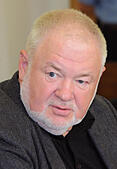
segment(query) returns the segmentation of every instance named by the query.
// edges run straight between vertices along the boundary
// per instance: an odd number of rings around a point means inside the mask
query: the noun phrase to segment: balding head
[[[71,36],[71,32],[72,33],[72,37],[81,39],[85,38],[84,39],[88,44],[89,39],[93,38],[94,39],[98,42],[96,44],[97,46],[98,44],[102,59],[102,63],[104,66],[107,54],[106,47],[106,43],[102,33],[101,32],[97,25],[87,16],[81,12],[77,10],[71,9],[64,9],[62,10],[57,10],[48,12],[41,16],[35,21],[31,31],[28,38],[26,45],[26,50],[30,58],[32,57],[37,47],[49,33],[54,31],[54,32],[62,34],[66,36]],[[87,33],[87,37],[86,35]]]

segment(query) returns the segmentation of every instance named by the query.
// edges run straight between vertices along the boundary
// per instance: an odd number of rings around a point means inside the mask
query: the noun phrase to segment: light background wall
[[[69,0],[0,0],[0,81],[6,80],[7,79],[11,77],[14,72],[18,69],[18,64],[19,54],[21,49],[24,49],[27,36],[34,20],[44,12],[55,9],[69,8]]]

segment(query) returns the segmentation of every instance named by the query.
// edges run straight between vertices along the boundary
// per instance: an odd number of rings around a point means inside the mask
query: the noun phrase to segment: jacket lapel
[[[96,120],[95,121],[91,128],[89,129],[89,133],[97,148],[102,158],[106,165],[109,169],[117,169],[117,113],[110,104],[111,107],[108,108],[113,108],[108,110],[109,109],[104,110],[100,111],[101,109],[100,107],[94,108],[94,106],[91,110],[91,112]],[[94,110],[98,109],[97,110],[97,111]]]
[[[47,160],[48,160],[49,164],[50,165],[52,169],[66,169],[66,168],[62,160],[55,147],[51,139],[51,138],[48,133],[43,130],[42,129],[40,133],[42,148],[43,146],[43,151],[45,152]]]

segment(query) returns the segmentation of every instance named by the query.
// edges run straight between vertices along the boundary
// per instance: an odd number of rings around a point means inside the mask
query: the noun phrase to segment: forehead
[[[43,39],[36,49],[35,55],[35,57],[36,55],[38,60],[40,56],[41,58],[42,56],[41,60],[46,60],[49,56],[50,58],[50,53],[52,54],[56,54],[64,58],[75,61],[81,61],[85,59],[91,59],[100,60],[101,58],[101,52],[97,41],[95,37],[91,35],[92,34],[85,29],[79,29],[75,27],[74,29],[68,27],[68,30],[64,29],[61,30],[57,29],[48,33]]]

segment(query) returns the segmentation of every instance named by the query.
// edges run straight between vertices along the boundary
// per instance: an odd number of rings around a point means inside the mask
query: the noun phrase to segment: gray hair
[[[65,9],[61,10],[56,10],[46,13],[38,18],[34,23],[31,31],[29,34],[26,45],[26,50],[29,56],[31,59],[39,43],[49,31],[56,29],[58,26],[62,26],[60,27],[63,28],[68,24],[71,24],[71,26],[76,24],[82,26],[90,32],[95,38],[97,40],[100,47],[102,58],[102,65],[104,65],[106,61],[107,53],[107,48],[105,39],[102,33],[97,25],[86,15],[80,11],[73,9]]]

